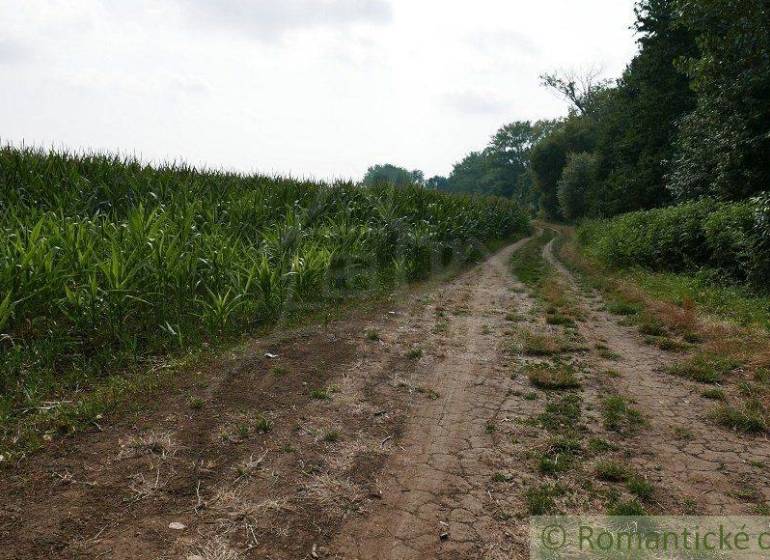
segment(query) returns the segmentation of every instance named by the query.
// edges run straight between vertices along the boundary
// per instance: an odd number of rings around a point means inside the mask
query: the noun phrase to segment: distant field
[[[0,149],[0,334],[0,419],[6,419],[77,386],[80,390],[118,368],[140,365],[150,356],[188,348],[361,293],[386,289],[400,282],[424,279],[437,270],[479,259],[485,244],[524,234],[529,228],[528,216],[514,203],[502,199],[451,196],[418,188],[364,188],[348,183],[331,185],[298,180],[205,171],[183,166],[151,167],[107,155],[73,155],[6,148]]]

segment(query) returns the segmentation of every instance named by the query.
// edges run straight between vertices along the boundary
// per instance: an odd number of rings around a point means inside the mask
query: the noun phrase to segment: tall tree
[[[412,171],[390,164],[385,164],[381,165],[375,165],[369,168],[363,180],[364,184],[370,186],[384,184],[388,184],[400,187],[416,184],[422,184],[424,177],[423,172],[418,170]]]
[[[660,206],[669,202],[670,198],[664,184],[664,178],[669,169],[678,122],[695,107],[695,95],[690,89],[688,79],[674,64],[682,58],[692,56],[697,52],[693,35],[677,23],[674,0],[641,0],[636,7],[638,40],[640,51],[627,67],[616,89],[604,96],[598,104],[597,152],[599,156],[602,208],[595,208],[593,214],[611,214]]]
[[[683,121],[676,145],[675,167],[670,178],[670,189],[677,199],[711,196],[723,199],[740,199],[770,187],[770,2],[766,0],[676,0],[682,25],[696,36],[700,54],[683,59],[681,65],[691,79],[692,87],[697,95],[697,108]]]

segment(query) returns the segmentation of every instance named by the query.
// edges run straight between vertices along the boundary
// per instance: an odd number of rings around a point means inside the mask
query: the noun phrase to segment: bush
[[[770,285],[770,194],[749,201],[729,204],[706,200],[665,208],[631,213],[609,220],[587,221],[578,228],[578,239],[589,252],[611,266],[619,268],[639,266],[653,270],[680,272],[707,271],[709,276],[722,277],[730,281],[749,282],[758,288],[767,290]]]

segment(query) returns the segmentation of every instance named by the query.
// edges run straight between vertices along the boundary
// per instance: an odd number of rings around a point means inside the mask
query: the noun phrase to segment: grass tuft
[[[668,368],[668,372],[672,374],[699,382],[712,384],[721,382],[723,378],[735,369],[739,365],[735,360],[706,354],[699,354],[691,358],[673,365]]]
[[[613,395],[605,398],[602,402],[602,413],[604,421],[604,425],[606,429],[626,435],[635,433],[645,422],[640,412],[630,406],[624,398],[617,395]]]
[[[767,417],[767,413],[763,406],[758,401],[752,400],[739,407],[736,407],[725,404],[718,405],[711,413],[711,417],[720,425],[745,433],[764,433],[768,428]]]
[[[541,389],[548,390],[562,390],[580,388],[580,383],[575,374],[574,367],[563,364],[549,365],[551,364],[534,364],[526,368],[527,377],[532,385]]]

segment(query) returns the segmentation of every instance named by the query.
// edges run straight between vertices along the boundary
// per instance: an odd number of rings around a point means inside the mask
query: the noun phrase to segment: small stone
[[[191,554],[186,557],[186,560],[204,560],[204,557],[200,555],[196,554]]]
[[[171,522],[168,527],[173,530],[184,530],[186,527],[186,525],[180,522]]]

